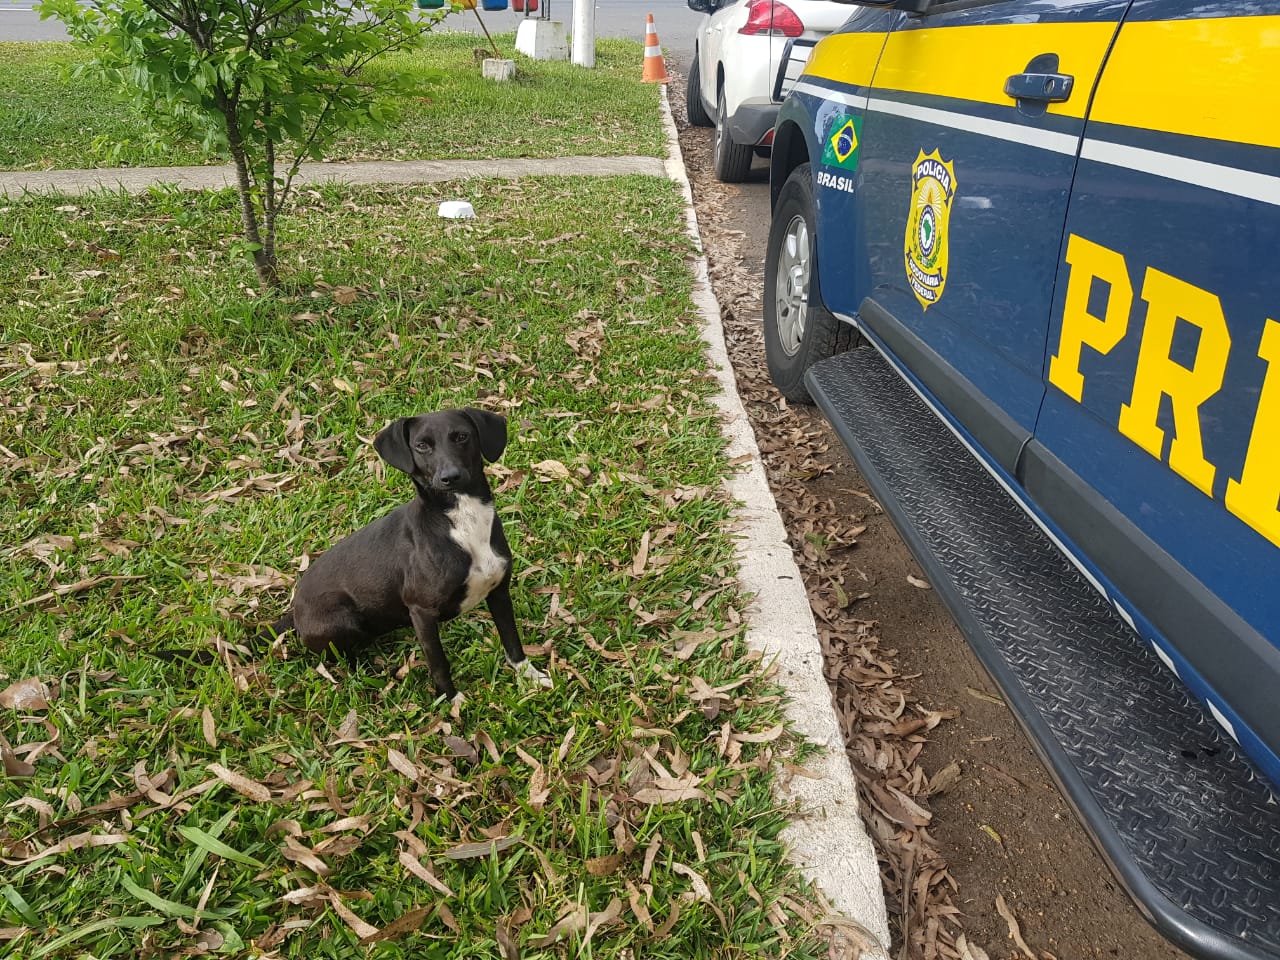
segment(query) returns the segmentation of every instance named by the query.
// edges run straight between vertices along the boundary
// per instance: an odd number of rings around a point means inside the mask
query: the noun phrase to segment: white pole
[[[576,65],[587,67],[595,67],[595,0],[573,0],[572,55],[572,62]]]

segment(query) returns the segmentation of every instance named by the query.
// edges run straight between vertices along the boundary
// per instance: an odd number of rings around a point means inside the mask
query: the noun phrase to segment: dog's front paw
[[[461,692],[457,692],[451,699],[450,714],[454,720],[461,720],[461,710],[466,701],[465,697]]]
[[[543,688],[551,688],[553,683],[550,677],[526,659],[513,666],[521,679]]]

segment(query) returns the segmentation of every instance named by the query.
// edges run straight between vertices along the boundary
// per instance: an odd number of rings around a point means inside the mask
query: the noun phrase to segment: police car
[[[773,217],[766,258],[765,337],[770,374],[786,398],[816,402],[840,435],[1125,886],[1158,929],[1195,957],[1280,958],[1280,117],[1273,87],[1280,72],[1280,0],[901,0],[880,4],[864,0],[840,29],[818,43],[776,122],[771,165]]]

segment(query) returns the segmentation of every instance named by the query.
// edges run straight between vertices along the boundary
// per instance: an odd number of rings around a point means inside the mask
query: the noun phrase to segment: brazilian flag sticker
[[[822,164],[852,172],[857,168],[859,142],[863,123],[862,116],[841,113],[836,115],[830,126],[822,157]]]

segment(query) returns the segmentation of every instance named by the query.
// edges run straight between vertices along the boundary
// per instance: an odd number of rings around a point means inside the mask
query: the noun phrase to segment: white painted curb
[[[720,410],[730,458],[749,456],[749,463],[728,481],[728,492],[740,504],[736,515],[742,527],[736,552],[743,587],[755,596],[746,639],[749,645],[777,664],[777,678],[788,693],[786,713],[795,730],[823,750],[804,765],[821,779],[796,776],[777,790],[782,801],[794,805],[795,813],[782,834],[791,858],[820,890],[838,914],[861,928],[879,944],[862,952],[863,959],[887,960],[890,940],[884,894],[874,849],[859,816],[856,784],[844,752],[844,743],[823,671],[823,657],[809,601],[766,478],[754,434],[739,395],[725,344],[718,303],[711,288],[689,184],[665,87],[662,92],[663,119],[668,142],[667,175],[681,186],[686,202],[687,228],[700,253],[695,260],[692,298],[700,316],[702,334],[722,392],[712,400]]]

